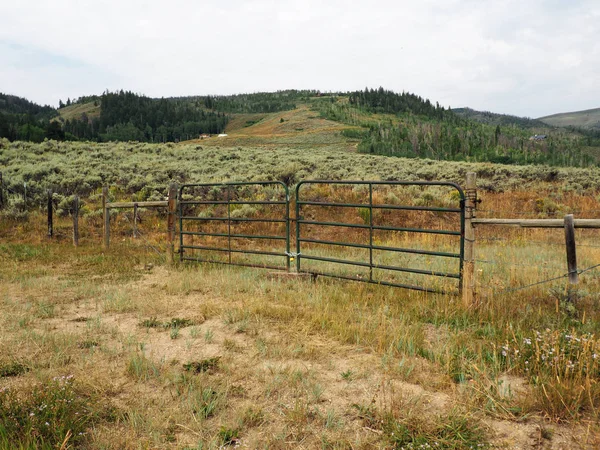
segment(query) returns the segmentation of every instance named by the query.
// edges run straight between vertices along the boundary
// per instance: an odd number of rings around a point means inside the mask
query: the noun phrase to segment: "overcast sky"
[[[59,100],[123,88],[154,97],[270,91],[292,88],[343,91],[382,86],[398,92],[409,91],[451,107],[468,106],[477,109],[533,117],[562,112],[600,107],[600,0],[394,0],[348,1],[326,0],[92,0],[8,0],[0,2],[0,92],[23,96],[40,103],[57,105]]]

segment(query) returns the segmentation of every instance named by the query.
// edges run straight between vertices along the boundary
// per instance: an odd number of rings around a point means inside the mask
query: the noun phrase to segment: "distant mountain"
[[[544,128],[549,125],[537,119],[494,113],[487,111],[479,111],[466,107],[452,109],[452,112],[461,117],[473,120],[477,122],[493,125],[506,126],[515,125],[522,128]]]
[[[553,126],[566,127],[572,127],[595,130],[600,130],[600,108],[596,108],[587,110],[555,114],[539,118],[538,120]]]

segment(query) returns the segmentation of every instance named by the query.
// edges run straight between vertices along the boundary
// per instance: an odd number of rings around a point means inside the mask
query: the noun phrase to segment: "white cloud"
[[[356,2],[300,0],[207,1],[175,0],[168,3],[160,1],[91,1],[57,0],[52,2],[25,0],[0,5],[0,48],[0,90],[14,92],[40,102],[57,103],[57,99],[121,88],[156,96],[199,94],[221,94],[290,88],[312,88],[326,90],[344,90],[383,86],[398,91],[411,91],[445,105],[462,106],[532,116],[600,106],[600,94],[596,87],[600,71],[599,10],[595,0],[565,2],[556,0],[506,1],[441,0]],[[58,62],[28,69],[14,62],[15,52],[6,42],[34,52],[29,66],[36,64],[35,55],[55,55]],[[27,50],[18,50],[25,59]]]

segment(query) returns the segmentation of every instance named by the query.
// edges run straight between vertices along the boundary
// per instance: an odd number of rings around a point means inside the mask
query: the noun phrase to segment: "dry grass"
[[[61,118],[65,120],[74,120],[72,119],[80,120],[83,113],[87,115],[89,119],[100,116],[100,105],[98,100],[98,105],[94,106],[94,102],[92,102],[81,104],[75,103],[60,109],[59,112]]]
[[[523,447],[535,440],[541,446],[594,448],[598,443],[597,412],[600,402],[596,361],[598,326],[598,277],[588,273],[573,303],[566,302],[557,284],[484,299],[477,309],[464,310],[456,297],[429,295],[376,286],[330,280],[281,282],[266,279],[260,270],[206,266],[164,266],[160,257],[141,241],[132,240],[126,224],[116,228],[112,249],[102,253],[92,219],[79,249],[73,249],[67,240],[51,242],[30,237],[44,232],[33,220],[18,230],[8,224],[2,230],[0,320],[1,388],[5,395],[30,392],[24,388],[38,382],[45,387],[53,377],[73,375],[73,398],[86,408],[85,432],[66,441],[88,448],[212,448],[237,444],[255,448],[412,448],[437,442],[444,448],[469,448],[478,444]],[[530,239],[547,239],[545,235],[514,230],[502,242],[487,242],[482,256],[499,261],[490,277],[518,287],[544,275],[535,269],[510,271],[511,264],[526,261],[536,247],[518,241],[519,233]],[[555,348],[560,357],[558,373],[541,364],[542,355]],[[545,343],[521,360],[536,329]],[[598,261],[598,249],[582,247],[581,258],[584,263]],[[562,266],[562,249],[543,255],[548,264]],[[585,347],[564,347],[565,334],[585,341]],[[67,429],[50,438],[52,446],[67,438]],[[577,237],[581,243],[593,243],[595,235]],[[153,233],[150,241],[159,246],[162,236]]]

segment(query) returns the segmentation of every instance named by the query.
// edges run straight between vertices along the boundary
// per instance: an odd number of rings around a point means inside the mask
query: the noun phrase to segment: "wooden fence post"
[[[463,303],[465,307],[473,306],[475,298],[474,259],[474,253],[475,233],[472,221],[475,215],[477,200],[476,177],[476,173],[469,171],[466,175],[465,200],[464,259],[463,265],[462,292]]]
[[[79,228],[78,224],[79,210],[80,201],[78,196],[76,194],[73,201],[73,211],[72,215],[73,221],[73,245],[78,248],[79,242]]]
[[[133,238],[136,239],[137,239],[138,235],[137,225],[138,215],[138,207],[137,203],[134,204],[133,221]]]
[[[103,224],[104,237],[103,248],[108,250],[110,243],[110,218],[109,209],[105,206],[108,202],[108,186],[104,186],[102,193],[102,202],[104,225]]]
[[[568,277],[570,285],[574,285],[578,283],[578,276],[577,265],[576,250],[575,233],[574,218],[572,214],[564,216],[565,239],[568,269]]]
[[[52,190],[48,189],[47,194],[47,207],[48,211],[47,211],[48,233],[48,237],[51,238],[53,237],[53,203],[52,199],[53,195]]]
[[[175,223],[177,204],[177,183],[171,183],[169,187],[168,196],[168,234],[167,238],[168,242],[168,261],[170,264],[174,263],[174,252],[175,230]]]

